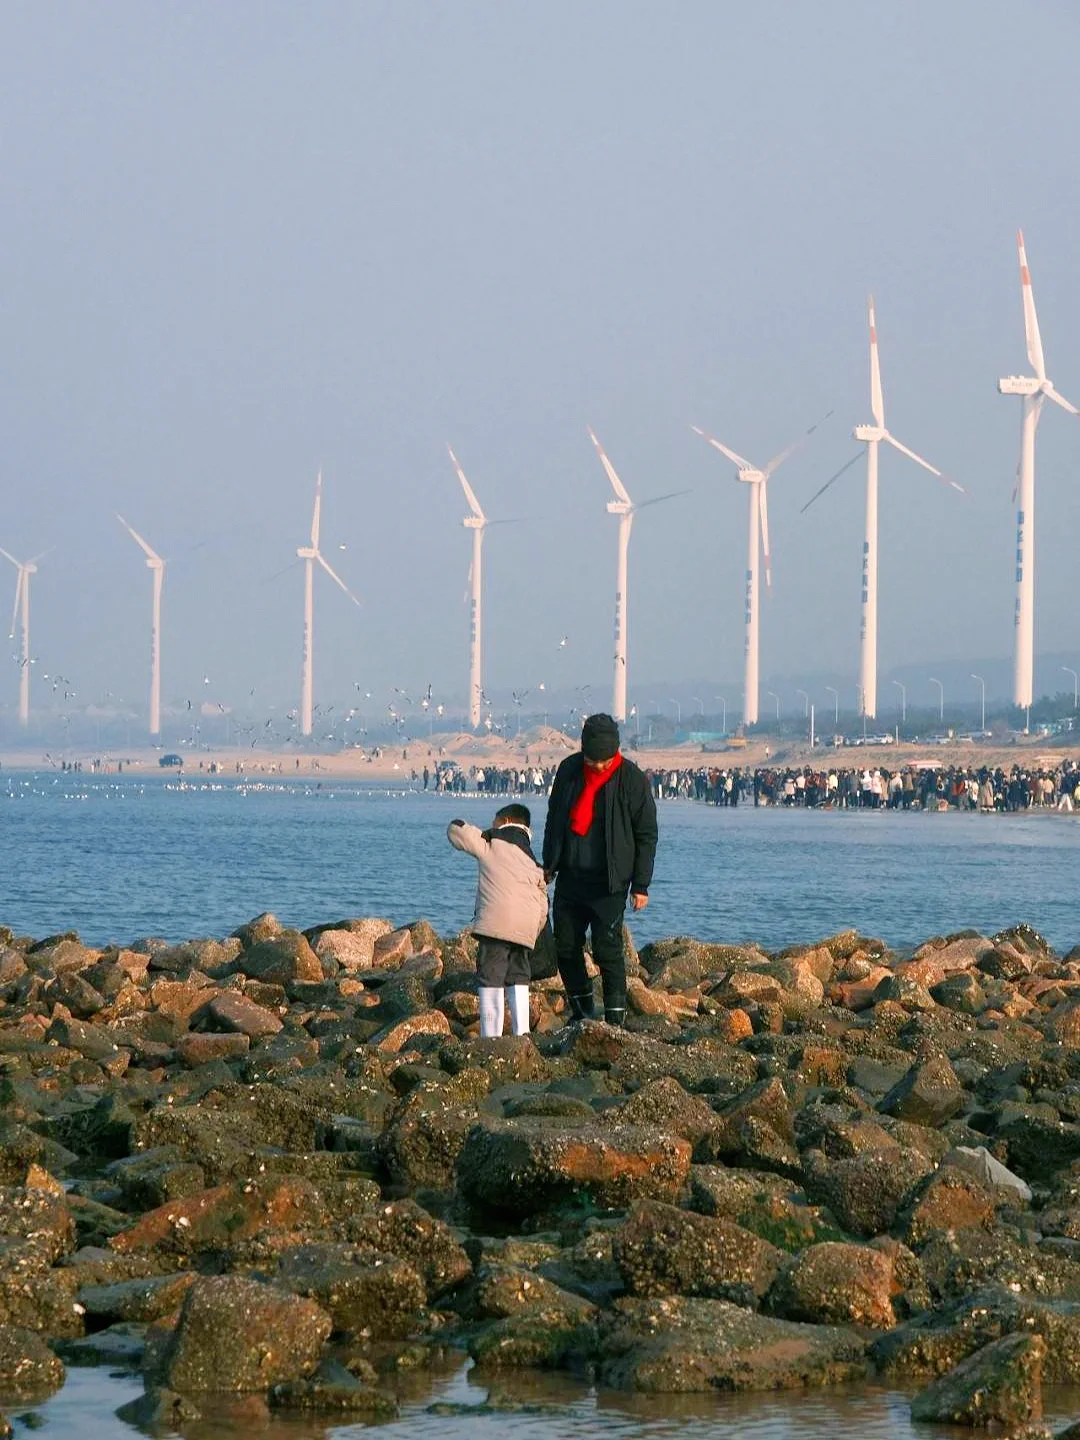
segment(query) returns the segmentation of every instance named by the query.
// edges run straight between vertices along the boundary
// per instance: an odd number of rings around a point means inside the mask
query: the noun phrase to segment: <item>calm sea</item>
[[[153,934],[173,940],[226,933],[263,909],[298,927],[347,916],[381,915],[401,924],[425,916],[444,934],[461,928],[471,916],[474,863],[449,848],[443,831],[455,815],[486,825],[497,801],[394,790],[368,782],[180,782],[158,778],[76,776],[42,772],[0,776],[0,922],[35,936],[75,927],[90,943],[123,942]],[[1026,920],[1064,951],[1080,940],[1075,892],[1080,854],[1080,817],[1041,812],[1022,816],[715,808],[683,799],[660,804],[661,841],[649,908],[630,922],[637,942],[679,933],[728,942],[755,940],[772,949],[853,926],[900,947],[932,935],[972,926],[990,932]],[[542,799],[532,805],[538,849],[545,807]]]

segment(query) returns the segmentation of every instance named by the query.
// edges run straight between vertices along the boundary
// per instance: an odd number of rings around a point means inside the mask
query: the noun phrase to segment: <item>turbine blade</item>
[[[316,558],[318,562],[330,577],[357,606],[360,606],[361,602],[353,593],[337,573],[333,570],[320,553],[317,553]]]
[[[1028,356],[1038,378],[1042,381],[1046,380],[1045,362],[1036,311],[1030,274],[1022,230],[1017,231],[1017,240],[1022,289],[1025,329]]]
[[[651,498],[634,506],[633,508],[635,513],[644,508],[661,503],[672,498],[675,498],[692,492],[689,488],[673,492],[669,492],[663,495]]]
[[[833,415],[834,410],[830,409],[823,417],[808,428],[802,435],[792,442],[769,462],[763,472],[767,478],[795,451],[802,446],[821,424]]]
[[[121,515],[117,511],[117,518],[130,535],[149,558],[160,563],[161,558]]]
[[[887,430],[882,438],[896,449],[937,477],[942,478],[942,472],[896,439]]]
[[[11,554],[0,547],[0,554],[16,567],[16,568],[21,570],[21,565]]]
[[[771,590],[771,563],[768,521],[767,496],[767,480],[758,483],[758,498],[762,549],[766,583],[767,588]]]
[[[632,504],[630,497],[592,429],[587,426],[587,431],[597,452],[618,500],[628,505]]]
[[[311,547],[318,552],[321,521],[322,487],[322,473],[320,468],[317,474],[311,533]]]
[[[861,458],[863,452],[861,450],[853,455],[806,503],[800,510],[800,514],[805,513],[825,491]]]
[[[871,410],[875,424],[880,427],[884,427],[883,395],[882,390],[874,300],[871,294],[868,305],[870,349]]]
[[[455,471],[462,486],[467,502],[474,517],[486,522],[486,518],[477,498],[470,485],[468,480],[451,447],[448,445],[448,451]]]
[[[751,469],[752,467],[746,459],[725,445],[713,436],[696,426],[691,426],[692,430],[703,438],[711,445],[723,454],[740,469]]]
[[[1067,411],[1073,415],[1080,415],[1080,411],[1060,394],[1049,382],[1045,382],[1043,388],[1043,393],[1050,399]]]
[[[25,579],[25,573],[20,565],[18,571],[15,592],[14,604],[11,625],[9,633],[9,639],[15,636],[21,597],[22,589]]]
[[[57,547],[54,546],[49,546],[44,552],[40,552],[31,558],[28,564],[36,564],[43,559]]]

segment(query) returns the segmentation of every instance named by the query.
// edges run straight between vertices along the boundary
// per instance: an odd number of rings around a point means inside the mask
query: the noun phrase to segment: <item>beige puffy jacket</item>
[[[528,830],[523,826],[504,826],[503,830],[516,831],[519,838],[489,838],[476,826],[466,823],[451,823],[447,832],[451,845],[477,858],[479,873],[473,927],[475,933],[532,949],[547,917],[548,897],[542,869],[533,857],[528,846]]]

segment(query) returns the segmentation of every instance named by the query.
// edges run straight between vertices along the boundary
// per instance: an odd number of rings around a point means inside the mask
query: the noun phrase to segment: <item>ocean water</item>
[[[864,1440],[944,1440],[974,1433],[969,1428],[912,1423],[909,1407],[911,1392],[868,1385],[794,1394],[702,1395],[645,1397],[601,1390],[565,1375],[528,1372],[485,1377],[462,1363],[443,1376],[407,1380],[399,1395],[401,1411],[397,1419],[372,1427],[361,1422],[335,1423],[333,1419],[273,1412],[263,1422],[231,1413],[228,1400],[198,1400],[202,1418],[183,1425],[183,1440],[356,1440],[370,1432],[385,1440],[505,1440],[508,1433],[516,1440],[673,1440],[678,1435],[710,1440],[834,1440],[838,1434]],[[52,1440],[134,1440],[139,1432],[116,1417],[115,1410],[143,1393],[141,1379],[131,1372],[83,1367],[70,1369],[64,1389],[41,1406],[13,1406],[7,1413],[16,1421],[16,1436],[32,1431]],[[1043,1392],[1044,1417],[1056,1428],[1080,1411],[1080,1390],[1047,1387]]]
[[[223,934],[264,909],[299,928],[345,916],[382,915],[399,924],[424,916],[445,934],[469,921],[475,880],[473,861],[448,847],[444,828],[455,815],[485,825],[499,802],[493,799],[426,794],[365,782],[311,781],[256,782],[43,774],[0,776],[0,923],[36,936],[73,928],[95,945],[157,934],[171,940]],[[756,940],[770,949],[819,937],[851,924],[896,946],[912,945],[934,934],[975,926],[988,933],[1027,920],[1063,951],[1080,941],[1074,890],[1080,853],[1080,817],[1044,811],[1025,815],[716,808],[685,799],[660,802],[660,845],[649,907],[629,921],[637,943],[676,933],[725,942]],[[542,797],[532,805],[537,850],[545,807]]]

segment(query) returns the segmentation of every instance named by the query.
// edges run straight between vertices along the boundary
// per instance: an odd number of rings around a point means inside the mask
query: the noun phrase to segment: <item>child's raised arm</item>
[[[459,819],[454,819],[448,827],[447,835],[450,842],[453,847],[479,858],[483,854],[486,843],[479,828]]]

